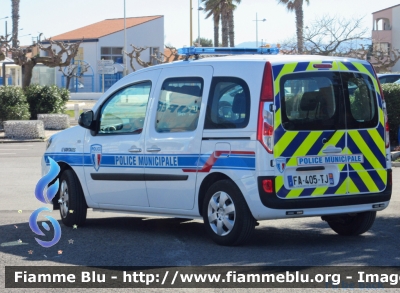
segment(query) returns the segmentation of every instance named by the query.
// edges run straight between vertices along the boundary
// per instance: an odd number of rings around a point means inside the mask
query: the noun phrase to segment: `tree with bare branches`
[[[392,68],[400,59],[400,50],[392,48],[393,49],[385,49],[378,46],[374,46],[372,45],[368,46],[360,45],[360,48],[355,49],[350,51],[345,57],[350,57],[370,61],[374,68],[377,73],[381,72],[390,72]]]
[[[363,18],[353,19],[348,19],[336,16],[326,15],[316,19],[310,24],[305,27],[303,39],[303,54],[334,56],[346,56],[357,47],[359,41],[368,39],[367,36],[368,29],[362,26],[362,22]],[[284,54],[297,54],[301,53],[297,45],[298,42],[292,39],[281,43]]]
[[[43,51],[44,51],[46,56],[30,56],[32,51],[32,48],[37,45],[28,46],[27,48],[23,48],[19,47],[19,41],[17,41],[17,46],[10,49],[15,64],[19,65],[24,67],[24,74],[22,84],[23,88],[29,86],[31,81],[33,68],[37,63],[41,63],[49,67],[62,67],[69,66],[73,58],[77,55],[79,46],[83,40],[75,43],[65,43],[61,41],[53,41],[51,38],[46,41],[50,44],[47,46],[45,46],[41,43],[37,43],[38,48]],[[54,44],[59,49],[57,53],[55,48],[53,48]]]
[[[73,64],[71,64],[63,68],[60,65],[59,70],[62,73],[66,79],[66,84],[65,88],[69,90],[70,83],[73,77],[74,78],[80,78],[85,74],[83,73],[87,72],[90,67],[90,65],[86,63],[82,64],[84,62],[76,62]]]
[[[160,64],[172,62],[178,60],[180,55],[178,53],[176,48],[174,47],[168,46],[166,45],[167,50],[168,54],[161,53],[161,52],[153,54],[150,57],[150,61],[146,62],[141,57],[141,53],[146,50],[150,48],[146,47],[137,47],[131,44],[132,50],[131,52],[124,52],[130,59],[130,66],[134,72],[136,69],[134,66],[133,61],[135,60],[140,66],[144,68],[149,67],[155,64]]]

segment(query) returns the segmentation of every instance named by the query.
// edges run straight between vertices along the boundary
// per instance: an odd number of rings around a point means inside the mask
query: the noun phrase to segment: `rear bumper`
[[[271,193],[266,193],[263,189],[262,184],[262,180],[266,179],[270,179],[274,182],[275,177],[269,176],[264,176],[258,177],[258,190],[260,199],[264,206],[273,209],[280,209],[287,210],[296,209],[319,208],[332,207],[357,205],[378,203],[381,202],[387,202],[390,200],[392,192],[391,175],[392,170],[388,170],[388,183],[384,191],[377,193],[363,194],[339,196],[322,197],[298,199],[281,199],[277,197],[275,192]]]

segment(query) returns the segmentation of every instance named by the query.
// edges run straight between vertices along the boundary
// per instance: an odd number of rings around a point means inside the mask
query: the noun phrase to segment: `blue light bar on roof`
[[[186,47],[178,49],[178,54],[187,56],[204,54],[209,55],[231,55],[252,54],[264,54],[275,55],[279,53],[279,48],[242,48],[220,47]]]

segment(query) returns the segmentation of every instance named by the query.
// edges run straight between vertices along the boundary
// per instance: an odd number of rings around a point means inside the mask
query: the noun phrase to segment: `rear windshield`
[[[282,125],[287,130],[331,130],[347,128],[353,129],[360,128],[375,127],[378,121],[377,114],[376,96],[372,82],[367,75],[355,73],[319,72],[310,72],[289,74],[281,78],[281,92]]]

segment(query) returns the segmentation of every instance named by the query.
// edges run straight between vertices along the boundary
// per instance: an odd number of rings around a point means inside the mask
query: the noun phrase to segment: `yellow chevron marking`
[[[366,158],[367,158],[371,165],[374,169],[382,169],[383,167],[372,152],[361,136],[358,131],[348,131],[349,136],[351,137],[364,156]]]
[[[323,150],[324,149],[330,145],[336,146],[337,144],[345,133],[345,131],[339,131],[339,129],[327,143],[320,151],[318,154],[319,155],[324,155]]]
[[[387,171],[383,169],[379,170],[375,170],[378,174],[380,177],[382,181],[385,185],[386,187],[387,183]]]
[[[327,190],[329,188],[327,187],[318,187],[312,192],[311,196],[323,196]]]
[[[277,193],[278,193],[283,186],[284,184],[283,180],[283,176],[277,176],[275,179],[275,188],[277,189],[275,189]]]
[[[274,127],[275,131],[281,124],[281,108],[280,108],[275,112],[274,125],[275,123]]]
[[[303,188],[298,188],[294,189],[290,190],[291,191],[287,194],[286,198],[295,198],[299,197],[302,192],[305,189]]]
[[[333,136],[328,142],[327,145],[322,148],[318,154],[319,155],[326,155],[321,151],[330,145],[336,146],[339,141],[343,136],[345,133],[345,131],[337,131]],[[340,171],[345,167],[345,164],[339,164],[337,165]],[[344,154],[346,154],[346,148],[341,152]]]
[[[366,186],[370,192],[374,192],[379,191],[379,188],[378,188],[368,172],[366,171],[358,171],[357,174],[359,175],[363,182]]]
[[[369,72],[363,64],[356,62],[352,62],[353,65],[361,72],[368,75],[371,79],[373,82],[373,84],[376,92],[377,91],[379,94],[379,89],[377,81],[373,75]]]
[[[279,157],[298,133],[298,131],[287,131],[280,139],[276,145],[274,147],[274,151],[275,157]]]
[[[338,66],[340,71],[341,70],[348,71],[349,70],[342,62],[338,61]]]
[[[379,121],[383,127],[385,127],[384,122],[385,124],[384,119],[384,113],[382,109],[380,109],[379,112]]]
[[[349,188],[348,186],[349,193],[359,193],[359,189],[357,187],[351,179],[352,178],[348,178],[349,184]]]
[[[337,190],[335,193],[336,194],[346,194],[347,190],[347,179],[349,178],[346,178],[341,185]]]
[[[368,132],[377,146],[378,148],[384,156],[386,155],[385,152],[385,143],[383,139],[380,135],[378,131],[375,129],[371,129],[373,130],[368,130]]]
[[[294,63],[289,63],[285,64],[279,74],[275,77],[274,86],[274,95],[275,97],[278,93],[280,89],[280,78],[284,75],[290,73],[292,73],[295,69],[296,65],[297,67],[298,62],[292,62]]]
[[[311,148],[315,143],[317,139],[321,136],[323,132],[321,131],[312,131],[305,139],[297,149],[293,155],[287,163],[287,166],[296,166],[297,164],[297,157],[304,156],[306,155]]]

